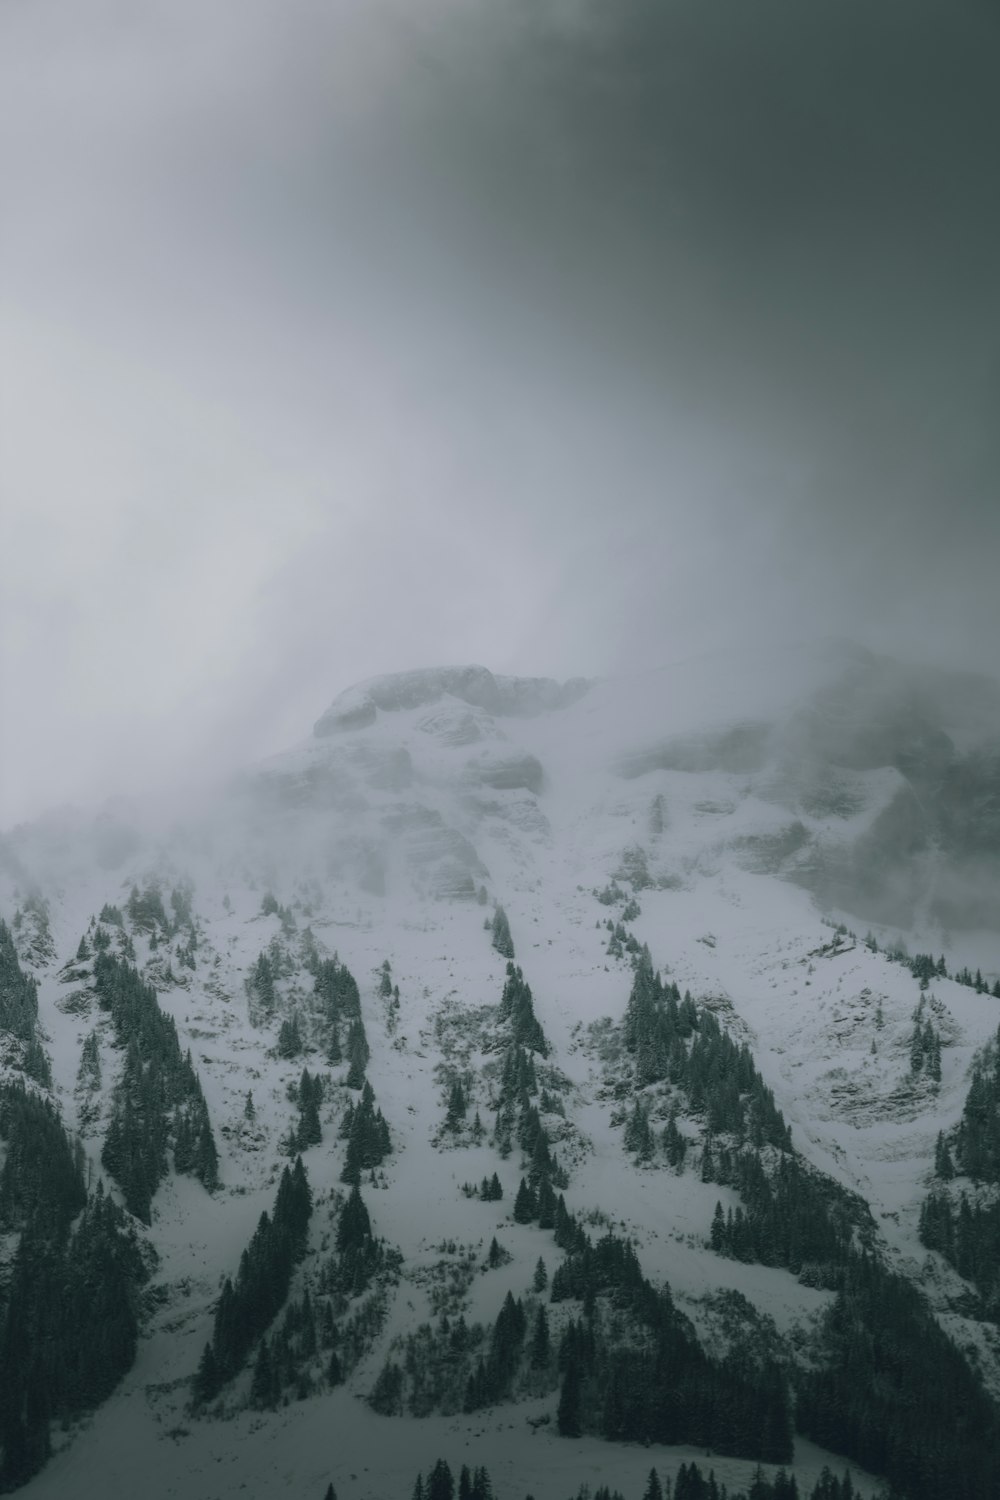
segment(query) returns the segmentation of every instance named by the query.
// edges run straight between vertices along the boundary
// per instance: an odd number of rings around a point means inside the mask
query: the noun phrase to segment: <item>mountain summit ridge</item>
[[[590,680],[578,677],[561,684],[550,678],[495,675],[480,664],[416,669],[367,679],[343,691],[317,721],[312,732],[318,738],[373,723],[376,711],[390,712],[426,706],[447,695],[497,716],[531,716],[567,706],[588,691]]]

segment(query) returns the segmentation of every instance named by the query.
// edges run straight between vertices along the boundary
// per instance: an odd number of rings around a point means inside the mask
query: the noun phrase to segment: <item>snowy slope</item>
[[[474,1249],[477,1269],[464,1295],[467,1319],[493,1319],[506,1292],[528,1293],[536,1259],[559,1260],[550,1234],[509,1216],[522,1168],[484,1144],[442,1148],[442,1062],[466,1045],[486,1120],[486,1055],[463,1039],[464,1017],[499,1000],[506,967],[483,924],[500,900],[557,1067],[565,1077],[570,1210],[599,1213],[635,1241],[645,1275],[668,1283],[706,1340],[718,1336],[712,1298],[724,1288],[742,1293],[792,1347],[832,1298],[781,1270],[724,1259],[705,1249],[713,1206],[738,1200],[696,1173],[637,1165],[626,1152],[591,1027],[624,1016],[633,969],[607,952],[606,919],[622,910],[597,898],[613,882],[642,909],[628,924],[666,978],[705,1000],[737,1039],[747,1041],[804,1158],[867,1200],[893,1261],[927,1291],[959,1342],[976,1342],[987,1378],[1000,1390],[1000,1361],[987,1329],[954,1313],[957,1277],[918,1244],[917,1223],[938,1133],[959,1119],[972,1056],[996,1032],[1000,1002],[946,979],[932,986],[943,1051],[940,1087],[910,1077],[909,1047],[919,986],[906,968],[831,928],[837,922],[980,968],[991,985],[1000,973],[1000,934],[978,919],[975,931],[945,930],[934,892],[952,894],[992,852],[949,846],[929,824],[913,847],[883,825],[924,788],[946,737],[955,757],[982,756],[1000,740],[996,694],[977,683],[922,679],[839,644],[765,661],[735,655],[624,681],[590,684],[496,678],[481,668],[444,669],[364,683],[335,701],[301,745],[248,772],[187,822],[160,828],[129,813],[51,820],[7,835],[0,853],[0,912],[9,920],[36,891],[47,906],[54,958],[23,952],[40,980],[41,1021],[53,1064],[55,1096],[68,1125],[80,1129],[95,1174],[119,1059],[85,983],[64,976],[82,935],[106,901],[123,906],[133,885],[190,883],[199,941],[194,972],[171,966],[137,933],[136,953],[197,1066],[217,1136],[223,1187],[211,1196],[191,1179],[171,1175],[156,1196],[150,1237],[160,1256],[138,1361],[114,1397],[73,1433],[24,1493],[223,1496],[322,1493],[331,1478],[342,1500],[403,1496],[437,1457],[488,1465],[499,1495],[561,1500],[585,1480],[639,1494],[652,1462],[665,1477],[694,1454],[563,1439],[528,1421],[554,1411],[553,1396],[463,1417],[381,1418],[363,1403],[395,1337],[430,1316],[429,1291],[449,1240]],[[286,1089],[323,1058],[276,1056],[276,1024],[251,1025],[244,979],[274,939],[298,966],[282,988],[288,1005],[308,986],[299,944],[308,925],[323,956],[336,955],[357,979],[372,1056],[368,1070],[395,1146],[367,1200],[376,1231],[403,1253],[384,1331],[343,1388],[266,1413],[238,1410],[227,1423],[190,1417],[186,1400],[223,1276],[232,1275],[285,1162],[278,1143],[296,1117]],[[324,1141],[305,1153],[321,1234],[326,1197],[341,1186],[340,1088],[324,1104]],[[82,1120],[76,1083],[82,1040],[97,1025],[105,1074],[97,1118]],[[460,1186],[496,1169],[505,1189],[500,1204],[463,1196]],[[795,1469],[807,1481],[830,1457],[799,1441]],[[752,1464],[716,1458],[717,1477],[746,1485]],[[401,994],[397,1019],[378,990],[384,959]],[[513,1258],[498,1270],[479,1270],[494,1233]],[[260,907],[268,892],[293,916],[294,937]],[[878,868],[877,882],[857,878],[859,858]],[[257,1110],[252,1127],[243,1116],[248,1090]]]

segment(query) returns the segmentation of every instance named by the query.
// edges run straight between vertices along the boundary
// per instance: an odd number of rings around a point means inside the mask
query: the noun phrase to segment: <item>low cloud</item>
[[[0,134],[7,205],[0,282],[5,556],[0,821],[194,768],[238,763],[302,735],[335,692],[360,675],[441,660],[481,659],[494,669],[565,674],[628,670],[746,639],[844,633],[908,656],[992,670],[1000,611],[993,575],[1000,550],[999,202],[993,185],[1000,41],[995,8],[972,4],[667,3],[488,5],[482,0],[437,0],[416,12],[394,0],[147,6],[40,3],[5,8],[0,39]]]

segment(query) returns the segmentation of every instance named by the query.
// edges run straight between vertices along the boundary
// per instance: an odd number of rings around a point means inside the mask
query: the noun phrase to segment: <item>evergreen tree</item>
[[[259,1408],[269,1408],[274,1404],[275,1394],[275,1377],[272,1369],[271,1354],[267,1338],[261,1338],[251,1384],[250,1397],[252,1404]]]
[[[148,1274],[123,1211],[104,1193],[102,1182],[88,1200],[82,1174],[83,1152],[69,1141],[54,1107],[18,1080],[0,1084],[0,1138],[5,1144],[0,1181],[0,1229],[7,1242],[7,1265],[0,1305],[0,1491],[25,1483],[48,1458],[50,1421],[74,1419],[105,1399],[134,1360],[137,1341],[137,1289]]]
[[[242,1255],[236,1279],[226,1278],[215,1311],[212,1346],[220,1387],[238,1372],[255,1340],[262,1336],[287,1296],[294,1267],[305,1253],[308,1225],[312,1210],[312,1197],[301,1156],[292,1169],[284,1167],[271,1215],[262,1212],[255,1232]],[[258,1364],[262,1364],[261,1382],[270,1363],[272,1380],[274,1350],[270,1347],[265,1354],[258,1350]]]
[[[483,1178],[480,1190],[480,1196],[483,1201],[501,1201],[503,1197],[503,1188],[495,1171],[490,1178]]]
[[[577,1437],[581,1436],[580,1393],[580,1373],[575,1357],[565,1366],[557,1412],[557,1425],[560,1436]]]
[[[357,1089],[362,1087],[370,1053],[363,1025],[359,1017],[351,1022],[348,1034],[347,1051],[349,1066],[346,1082],[348,1087]]]
[[[353,1186],[341,1212],[337,1229],[336,1243],[338,1251],[342,1252],[358,1248],[371,1238],[371,1223],[368,1211],[357,1186]]]
[[[209,1191],[218,1183],[218,1159],[206,1104],[190,1053],[181,1054],[174,1021],[160,1009],[155,990],[146,985],[133,967],[104,951],[94,958],[94,983],[102,1009],[110,1013],[119,1047],[125,1050],[125,1064],[113,1097],[111,1118],[102,1153],[102,1164],[118,1180],[130,1210],[148,1223],[152,1198],[167,1169],[167,1147],[173,1144],[175,1169],[197,1175]]]
[[[498,904],[495,910],[492,923],[492,946],[505,958],[512,961],[516,957],[509,922],[504,908]]]
[[[391,1360],[387,1360],[379,1374],[368,1399],[373,1409],[382,1415],[398,1415],[402,1412],[403,1392],[403,1370]]]
[[[310,1075],[308,1068],[304,1068],[297,1090],[297,1101],[300,1112],[300,1118],[296,1136],[300,1149],[320,1143],[322,1139],[322,1131],[319,1113],[319,1107],[323,1097],[323,1084],[321,1078]]]
[[[510,961],[507,966],[507,975],[498,1010],[498,1020],[509,1023],[513,1047],[505,1064],[507,1093],[510,1085],[509,1068],[514,1069],[518,1086],[533,1094],[537,1089],[530,1053],[534,1052],[543,1056],[548,1055],[548,1045],[542,1028],[535,1015],[531,990],[524,980],[521,970]]]
[[[537,1201],[534,1193],[522,1177],[513,1207],[513,1217],[515,1222],[523,1224],[531,1223],[537,1215]]]
[[[487,1255],[487,1263],[491,1269],[495,1269],[502,1265],[507,1263],[510,1259],[510,1255],[501,1246],[495,1236],[491,1240]]]
[[[341,1181],[356,1184],[360,1182],[362,1171],[370,1171],[381,1164],[391,1149],[390,1133],[381,1111],[376,1108],[374,1093],[369,1082],[364,1081],[360,1103],[351,1110],[345,1122],[348,1135],[344,1166],[341,1173]]]
[[[537,1370],[541,1370],[548,1367],[551,1355],[551,1347],[548,1320],[544,1304],[540,1304],[537,1310],[534,1328],[531,1339],[529,1355],[531,1367]]]
[[[444,1459],[439,1459],[429,1473],[426,1488],[426,1500],[453,1500],[454,1494],[454,1481],[450,1468]]]
[[[34,1037],[38,1011],[37,988],[36,982],[22,970],[12,936],[5,922],[0,918],[0,1029],[23,1041],[29,1041]]]
[[[294,1014],[282,1021],[279,1031],[277,1043],[277,1050],[279,1057],[290,1059],[301,1055],[303,1048],[303,1042],[298,1014]]]
[[[711,1249],[720,1253],[724,1248],[727,1241],[727,1226],[721,1203],[717,1201],[713,1217],[710,1236]]]
[[[206,1343],[193,1383],[193,1401],[196,1406],[203,1405],[214,1399],[221,1387],[221,1380],[212,1344]]]
[[[460,1080],[456,1078],[452,1082],[449,1091],[445,1128],[453,1132],[458,1129],[467,1112],[467,1100]]]
[[[648,1113],[641,1100],[637,1098],[625,1127],[624,1143],[627,1150],[635,1152],[640,1162],[652,1159],[654,1148],[652,1131],[649,1124]]]
[[[935,1149],[935,1175],[944,1180],[949,1180],[954,1177],[954,1165],[947,1140],[942,1132],[938,1132]]]

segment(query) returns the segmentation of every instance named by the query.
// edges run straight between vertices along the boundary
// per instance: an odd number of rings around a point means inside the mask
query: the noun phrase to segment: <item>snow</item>
[[[583,678],[560,684],[550,679],[496,676],[485,667],[470,665],[432,669],[421,669],[369,679],[347,690],[339,696],[316,724],[313,732],[318,738],[374,723],[375,711],[392,712],[423,707],[447,696],[496,715],[529,716],[565,707],[586,692],[589,685]]]
[[[867,661],[852,648],[836,645],[764,661],[750,653],[593,686],[498,678],[478,667],[379,678],[340,695],[303,745],[253,770],[189,825],[119,840],[113,864],[94,858],[94,826],[84,818],[10,836],[15,858],[0,875],[0,910],[9,919],[32,878],[48,896],[57,961],[39,972],[42,1023],[53,1064],[55,1096],[71,1126],[80,1046],[100,1014],[66,1015],[58,972],[105,901],[123,904],[133,882],[191,880],[201,941],[190,985],[160,992],[198,1069],[216,1130],[223,1188],[212,1197],[190,1179],[169,1177],[153,1203],[159,1296],[135,1366],[111,1400],[74,1432],[24,1493],[35,1498],[142,1493],[149,1500],[322,1493],[331,1479],[341,1500],[406,1500],[416,1474],[439,1458],[488,1466],[500,1500],[564,1500],[586,1480],[638,1496],[654,1463],[663,1478],[692,1457],[731,1486],[747,1484],[754,1465],[696,1452],[564,1440],[530,1420],[555,1410],[555,1397],[464,1417],[377,1418],[363,1402],[394,1335],[429,1315],[421,1277],[449,1238],[484,1255],[494,1233],[515,1258],[472,1279],[466,1317],[493,1319],[507,1290],[526,1293],[539,1254],[552,1270],[559,1257],[550,1234],[509,1220],[520,1167],[485,1147],[435,1147],[444,1112],[433,1018],[447,1001],[471,1008],[497,1004],[506,968],[482,926],[490,906],[435,897],[454,868],[501,901],[556,1064],[570,1081],[567,1109],[585,1156],[565,1196],[576,1213],[599,1209],[634,1242],[647,1277],[668,1280],[679,1304],[701,1327],[706,1296],[722,1288],[741,1292],[787,1336],[816,1318],[831,1299],[783,1271],[722,1260],[704,1247],[714,1203],[736,1199],[692,1173],[637,1167],[625,1155],[585,1032],[593,1021],[622,1019],[632,970],[607,955],[606,919],[620,912],[595,900],[633,846],[643,846],[654,887],[637,891],[641,914],[629,926],[666,976],[711,1004],[752,1052],[806,1159],[866,1198],[896,1262],[918,1277],[944,1316],[949,1281],[917,1242],[917,1220],[938,1133],[958,1120],[974,1053],[996,1030],[1000,1004],[947,980],[933,983],[945,1045],[940,1089],[911,1086],[908,1044],[920,991],[908,971],[857,942],[826,952],[834,933],[806,890],[747,860],[748,841],[778,837],[793,815],[766,777],[720,768],[621,774],[623,763],[685,738],[705,748],[722,730],[787,724],[800,704]],[[210,1331],[212,1301],[272,1198],[283,1161],[277,1144],[295,1115],[285,1093],[304,1063],[274,1057],[274,1030],[252,1028],[242,981],[281,923],[259,913],[267,890],[357,977],[372,1055],[369,1073],[395,1142],[382,1190],[364,1190],[376,1231],[402,1250],[405,1265],[384,1335],[344,1388],[265,1415],[243,1411],[224,1424],[186,1414],[187,1383]],[[858,772],[862,801],[848,819],[800,817],[812,837],[851,845],[896,792],[897,771]],[[906,934],[912,951],[946,948],[950,966],[967,961],[994,979],[1000,967],[1000,941],[990,932],[945,936],[930,928]],[[322,1144],[305,1155],[317,1200],[338,1187],[343,1148],[328,1104]],[[538,764],[543,780],[484,786],[483,768]],[[386,957],[402,1001],[394,1032],[376,988]],[[496,1169],[504,1201],[484,1204],[460,1191]],[[807,1484],[832,1457],[799,1442],[795,1470]],[[251,1134],[241,1124],[246,1091],[253,1090],[258,1122]],[[114,1053],[104,1037],[104,1096],[114,1084]],[[93,1169],[99,1171],[100,1135],[84,1138]],[[663,797],[663,832],[652,827],[652,804]]]

